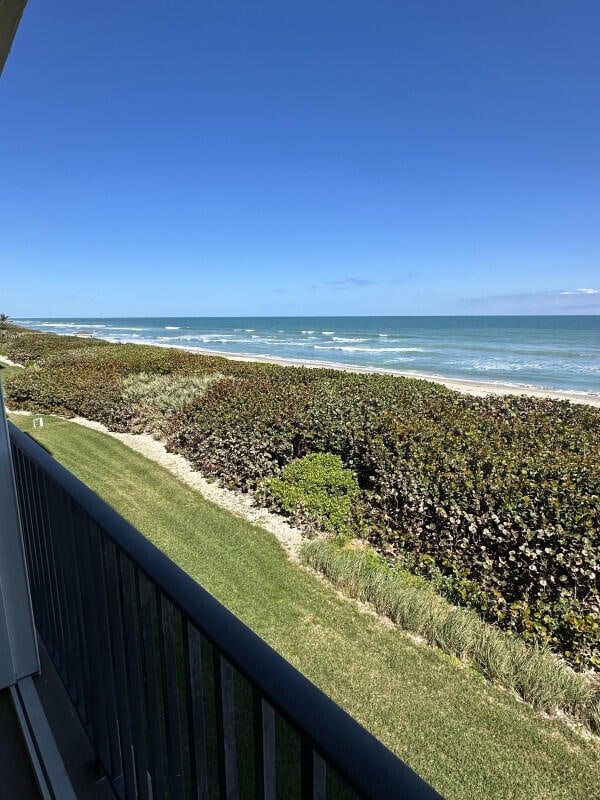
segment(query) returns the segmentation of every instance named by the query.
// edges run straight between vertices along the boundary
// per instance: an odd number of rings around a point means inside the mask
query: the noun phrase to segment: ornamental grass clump
[[[522,697],[536,708],[550,712],[563,709],[576,719],[588,716],[591,724],[595,694],[591,683],[572,671],[555,655],[546,648],[535,645],[516,649],[514,668],[514,688]]]
[[[492,625],[482,622],[474,638],[470,659],[474,666],[491,680],[519,692],[516,682],[516,672],[518,660],[515,656],[521,649],[521,642],[516,642]]]
[[[451,608],[449,611],[447,607],[433,622],[430,637],[432,642],[446,652],[462,660],[467,659],[472,660],[482,633],[482,628],[485,624],[476,613],[463,608]]]
[[[167,374],[150,374],[144,372],[127,377],[124,381],[121,398],[121,402],[129,409],[128,429],[136,433],[145,432],[150,433],[159,438],[165,435],[168,428],[171,415],[179,411],[195,399],[202,396],[209,386],[222,378],[219,373],[184,376]]]
[[[323,573],[338,587],[354,598],[371,603],[379,613],[386,615],[403,629],[420,635],[433,645],[473,666],[491,680],[515,692],[535,708],[548,713],[565,712],[596,730],[600,730],[600,697],[586,676],[575,672],[562,660],[548,649],[526,643],[518,636],[504,632],[484,621],[473,610],[453,606],[433,591],[429,583],[400,569],[392,569],[369,548],[352,549],[337,542],[318,539],[304,543],[301,554],[304,563]]]

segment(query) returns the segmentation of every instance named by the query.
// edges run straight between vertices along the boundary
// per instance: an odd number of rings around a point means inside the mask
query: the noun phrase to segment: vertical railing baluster
[[[45,524],[43,520],[43,510],[40,506],[40,502],[36,486],[36,482],[38,478],[37,469],[27,458],[24,464],[24,479],[29,487],[27,492],[28,512],[31,527],[36,536],[36,549],[39,584],[43,589],[43,597],[41,597],[42,627],[42,634],[50,653],[55,654],[55,644],[52,640],[51,606],[48,600],[48,578],[45,555]],[[43,480],[43,475],[39,480]]]
[[[27,505],[26,512],[29,526],[35,539],[35,554],[37,583],[39,595],[38,609],[39,617],[38,629],[42,636],[50,653],[54,654],[55,650],[51,635],[50,610],[47,595],[47,589],[48,585],[44,565],[44,531],[41,521],[42,514],[35,497],[33,475],[34,466],[28,459],[24,459],[23,468],[23,479],[28,487],[27,494]]]
[[[58,491],[48,477],[43,475],[39,484],[36,479],[37,475],[33,478],[34,492],[38,493],[40,513],[39,525],[42,532],[42,554],[48,589],[47,600],[49,607],[50,633],[54,657],[54,663],[58,671],[62,673],[64,669],[64,643],[62,639],[60,624],[60,614],[58,608],[58,599],[59,589],[55,566],[54,553],[54,539],[59,533],[60,526],[62,521],[55,505],[56,495]]]
[[[160,639],[158,632],[160,621],[158,613],[157,593],[156,586],[142,573],[138,573],[137,580],[143,644],[142,659],[149,731],[149,741],[150,749],[149,770],[151,775],[153,800],[160,800],[169,794],[165,791],[166,765],[167,756],[163,732],[164,722],[164,712],[160,687],[161,687],[160,660],[157,656],[157,649]]]
[[[89,661],[85,637],[85,625],[83,615],[84,595],[85,588],[81,584],[81,573],[79,563],[79,551],[77,530],[78,525],[77,518],[81,519],[82,512],[77,513],[77,508],[70,500],[67,505],[67,518],[64,530],[64,545],[65,573],[68,577],[67,586],[67,601],[69,605],[70,628],[72,639],[73,649],[68,655],[73,676],[73,696],[76,701],[80,716],[86,725],[88,721],[88,698],[87,693],[90,682],[88,678],[89,672]]]
[[[90,692],[95,691],[90,675],[89,652],[87,646],[85,607],[86,601],[86,585],[82,575],[80,560],[80,542],[81,530],[85,513],[70,502],[68,510],[68,519],[64,531],[66,539],[69,568],[73,584],[72,589],[72,599],[74,604],[73,615],[73,627],[74,639],[78,644],[79,662],[74,664],[80,689],[81,705],[80,715],[87,728],[90,724]]]
[[[257,792],[257,798],[262,797],[266,800],[277,800],[277,760],[275,733],[275,712],[256,687],[254,691],[255,736],[256,769],[260,774],[260,779],[262,786],[262,793]]]
[[[303,800],[313,800],[314,770],[313,749],[311,743],[305,736],[301,736],[301,742],[300,765],[301,770],[300,781],[300,795]]]
[[[239,797],[235,717],[235,699],[233,669],[231,665],[222,655],[220,659],[222,703],[224,750],[226,793],[227,800],[235,800]]]
[[[122,780],[115,782],[127,800],[137,799],[136,774],[134,755],[129,689],[127,681],[124,637],[122,623],[120,576],[116,545],[106,537],[103,542],[106,590],[110,620],[110,637],[118,716],[118,724],[121,755]]]
[[[254,777],[254,794],[255,800],[262,800],[266,797],[265,788],[264,747],[263,724],[264,726],[263,711],[263,700],[262,695],[258,687],[252,686],[252,710],[253,732]]]
[[[45,536],[49,573],[52,588],[51,599],[54,621],[54,634],[58,660],[57,667],[61,673],[64,683],[68,682],[65,660],[67,650],[65,633],[62,616],[61,599],[63,584],[58,549],[65,525],[64,501],[66,500],[63,490],[52,482],[48,481],[42,497],[42,502],[46,504],[49,521],[45,526],[46,532]]]
[[[105,695],[104,700],[106,708],[107,730],[109,738],[110,762],[104,765],[108,776],[112,779],[120,775],[122,770],[119,728],[119,718],[116,686],[114,672],[114,663],[110,633],[111,625],[109,603],[107,595],[106,572],[103,543],[106,533],[101,529],[94,526],[92,530],[91,549],[92,562],[97,570],[98,616],[97,624],[102,650],[101,660],[105,684]]]
[[[176,653],[176,612],[171,602],[158,592],[158,597],[161,625],[160,624],[161,640],[160,652],[162,668],[168,762],[168,783],[171,797],[179,800],[184,797],[184,776],[183,772],[181,722],[179,688],[177,673],[178,669]]]
[[[111,746],[109,732],[109,677],[107,668],[109,649],[102,639],[103,625],[103,617],[100,600],[103,588],[97,553],[93,545],[94,538],[98,533],[95,523],[88,517],[81,531],[80,542],[81,563],[86,580],[88,601],[85,605],[87,648],[90,658],[91,676],[94,686],[93,702],[90,703],[95,731],[95,743],[97,755],[109,774],[111,770]]]
[[[82,709],[80,713],[83,719],[88,720],[88,701],[87,692],[89,684],[89,660],[85,636],[85,624],[83,611],[85,586],[81,585],[81,571],[79,561],[79,531],[83,512],[79,511],[72,501],[67,501],[67,520],[63,533],[64,541],[65,574],[67,578],[67,601],[69,608],[70,629],[72,640],[72,649],[68,654],[73,680],[72,694],[78,706]]]
[[[186,674],[186,690],[188,710],[189,749],[191,764],[191,774],[192,796],[193,800],[208,800],[208,777],[206,743],[206,730],[204,700],[204,684],[202,668],[201,636],[197,629],[187,620],[184,624],[184,652],[186,656],[187,667]]]
[[[71,523],[70,514],[70,500],[59,487],[53,486],[51,491],[56,492],[60,491],[64,517],[64,522],[54,541],[56,556],[57,575],[61,588],[61,592],[57,599],[60,610],[65,648],[62,661],[64,672],[63,680],[72,700],[76,703],[80,689],[77,684],[76,674],[77,670],[77,664],[74,657],[77,652],[77,647],[74,628],[72,593],[72,585],[73,577],[69,568],[68,554],[68,544],[69,528]]]
[[[213,643],[212,648],[213,674],[213,682],[216,736],[217,762],[217,769],[219,792],[219,796],[221,800],[225,800],[227,789],[226,782],[224,730],[223,715],[222,679],[221,662],[221,654],[217,647]]]
[[[88,724],[90,735],[96,746],[101,759],[106,761],[107,736],[103,692],[104,675],[102,675],[100,661],[101,656],[96,631],[98,616],[96,605],[97,588],[95,584],[89,553],[89,527],[92,521],[78,509],[74,508],[69,516],[75,523],[75,545],[78,556],[77,563],[78,578],[82,592],[81,613],[82,636],[89,670],[86,682],[86,692],[88,715]]]
[[[125,647],[125,661],[131,713],[133,754],[134,754],[138,797],[148,797],[148,774],[147,729],[141,667],[139,615],[137,607],[136,572],[137,568],[127,556],[120,552],[118,557],[120,580],[122,621]]]
[[[39,573],[37,532],[32,523],[32,504],[29,499],[30,487],[25,478],[25,456],[13,443],[12,451],[16,485],[22,523],[24,532],[29,579],[37,630],[44,627],[43,619],[44,611],[41,604],[41,581]]]
[[[318,753],[314,752],[313,755],[313,800],[327,800],[327,767],[326,762]]]

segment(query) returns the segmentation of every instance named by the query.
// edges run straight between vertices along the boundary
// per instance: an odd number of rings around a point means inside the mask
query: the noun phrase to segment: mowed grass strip
[[[4,380],[12,375],[22,372],[23,368],[19,366],[10,365],[2,361],[0,355],[0,380]]]
[[[203,586],[450,800],[562,798],[600,799],[600,748],[597,741],[587,741],[558,721],[539,717],[528,707],[439,652],[420,644],[364,612],[314,575],[291,563],[273,535],[203,500],[200,495],[160,467],[110,437],[60,419],[44,416],[44,428],[33,431],[31,417],[13,416],[14,423],[34,436],[61,462],[132,523]]]

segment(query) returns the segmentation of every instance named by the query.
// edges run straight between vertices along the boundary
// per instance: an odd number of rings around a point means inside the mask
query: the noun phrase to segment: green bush
[[[319,529],[340,535],[351,533],[357,526],[358,509],[360,505],[360,491],[356,477],[352,471],[344,468],[340,457],[329,453],[314,453],[293,461],[283,468],[281,477],[268,479],[263,482],[259,496],[267,505],[290,516],[297,521],[312,528]]]

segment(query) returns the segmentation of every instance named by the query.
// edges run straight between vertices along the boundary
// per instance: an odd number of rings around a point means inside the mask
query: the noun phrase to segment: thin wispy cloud
[[[593,314],[600,313],[600,288],[590,288],[584,288],[534,291],[526,293],[497,295],[475,298],[464,298],[460,302],[473,308],[478,308],[482,313],[531,314],[562,314]]]
[[[307,287],[309,291],[313,292],[319,290],[328,289],[332,289],[335,291],[344,291],[378,285],[382,282],[363,278],[350,277],[347,278],[323,281],[317,284],[313,284]]]
[[[327,286],[332,286],[338,288],[347,288],[362,287],[375,285],[379,282],[377,281],[359,278],[348,278],[340,280],[325,281],[321,284]]]
[[[581,288],[574,290],[568,290],[560,292],[561,295],[573,295],[577,296],[582,295],[586,296],[589,295],[596,295],[600,294],[600,289],[590,288]]]
[[[308,287],[308,291],[314,291],[325,288],[331,288],[336,291],[342,291],[377,286],[382,286],[405,283],[420,276],[416,273],[410,273],[390,279],[375,280],[363,278],[351,277],[340,279],[322,281],[321,283],[312,285]]]

